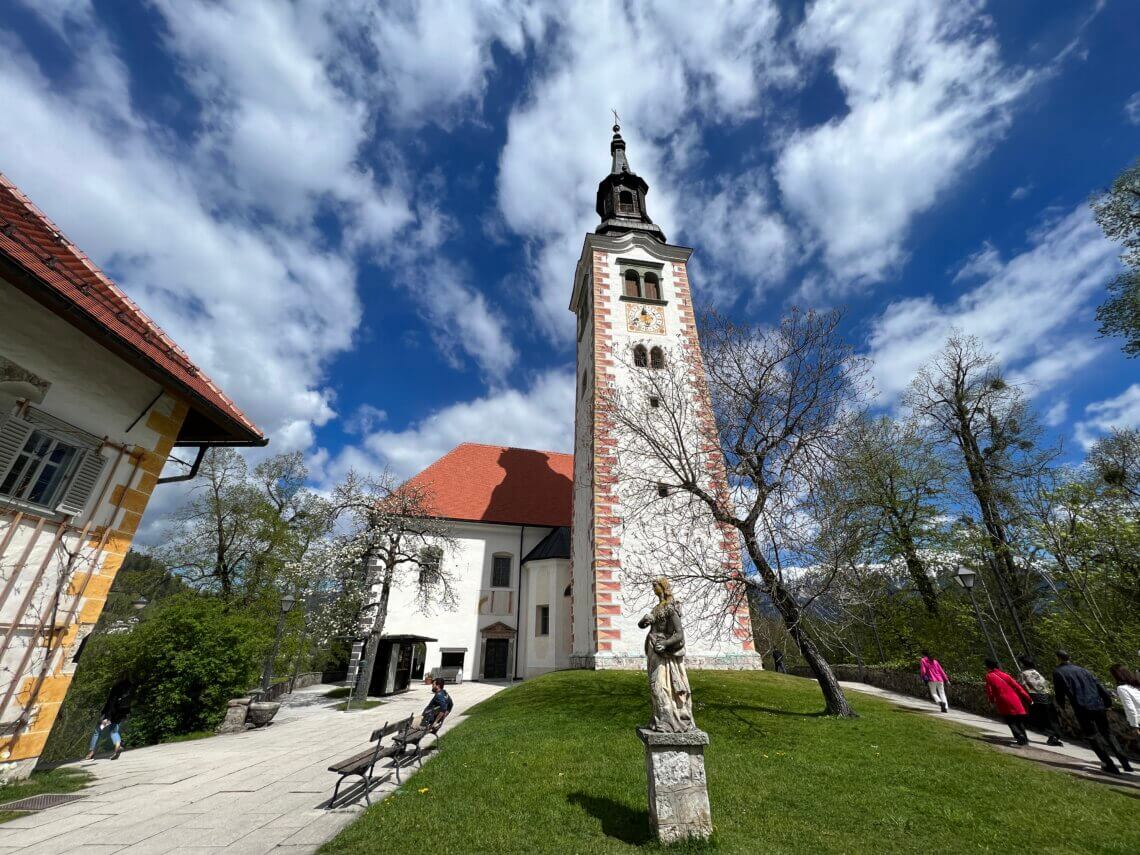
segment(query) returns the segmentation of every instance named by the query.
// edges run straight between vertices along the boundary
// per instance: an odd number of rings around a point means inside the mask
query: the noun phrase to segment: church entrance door
[[[487,638],[486,643],[484,670],[484,679],[506,679],[508,668],[508,654],[509,640],[504,638]]]

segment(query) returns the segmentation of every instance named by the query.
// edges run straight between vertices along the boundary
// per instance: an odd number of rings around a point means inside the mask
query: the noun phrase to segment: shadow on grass
[[[567,795],[567,801],[582,808],[586,813],[599,820],[604,834],[632,845],[644,845],[652,840],[649,815],[647,810],[637,810],[610,798],[575,792]]]

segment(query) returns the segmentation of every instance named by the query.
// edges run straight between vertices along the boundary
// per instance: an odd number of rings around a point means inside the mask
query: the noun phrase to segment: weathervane
[[[610,109],[614,116],[614,120],[615,128],[620,126],[620,118],[616,109]]]

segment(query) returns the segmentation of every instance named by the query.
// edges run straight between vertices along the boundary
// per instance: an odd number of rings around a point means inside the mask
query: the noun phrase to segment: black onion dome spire
[[[618,234],[634,231],[639,231],[665,243],[665,236],[660,228],[652,222],[647,213],[645,199],[648,189],[647,183],[632,171],[626,156],[626,145],[620,133],[620,126],[615,123],[613,130],[614,135],[610,145],[612,160],[611,173],[600,182],[597,193],[596,210],[602,221],[595,233],[602,234]]]

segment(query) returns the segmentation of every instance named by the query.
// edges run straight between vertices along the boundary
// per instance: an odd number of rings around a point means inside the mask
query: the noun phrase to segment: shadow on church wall
[[[483,518],[488,521],[544,526],[570,525],[573,486],[571,478],[554,470],[550,464],[550,456],[544,452],[521,449],[503,449],[497,461],[505,473],[502,481],[492,491]]]

